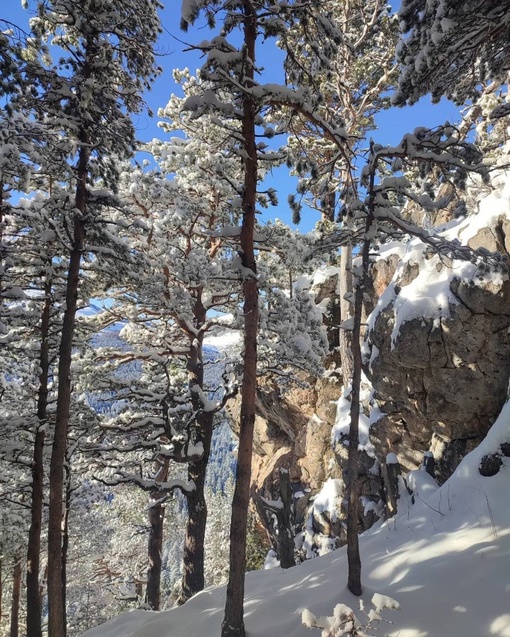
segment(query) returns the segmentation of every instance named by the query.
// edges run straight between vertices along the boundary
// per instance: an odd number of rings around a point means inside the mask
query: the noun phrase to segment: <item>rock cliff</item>
[[[362,486],[363,514],[360,519],[360,529],[369,527],[386,506],[385,461],[388,453],[396,454],[405,472],[420,467],[425,453],[432,452],[436,460],[436,479],[441,483],[450,476],[464,455],[479,444],[497,417],[505,400],[510,374],[510,281],[507,274],[480,269],[468,262],[453,261],[430,253],[418,240],[383,247],[373,266],[374,308],[369,318],[365,346],[365,373],[372,387],[364,407],[371,438],[363,449],[360,479]],[[295,496],[297,526],[304,529],[305,554],[309,555],[311,544],[320,553],[318,536],[335,536],[329,548],[342,541],[342,478],[347,452],[342,435],[334,436],[339,424],[338,406],[342,390],[339,371],[333,367],[312,386],[282,394],[277,387],[262,387],[259,396],[255,439],[254,486],[265,498],[274,493],[280,466],[289,470]],[[479,213],[444,224],[442,231],[447,239],[458,238],[468,246],[499,252],[507,258],[510,252],[510,186],[500,182],[500,188],[480,203]],[[338,515],[319,507],[308,508],[327,479],[335,480]],[[328,294],[333,295],[337,282],[335,276],[325,285]]]

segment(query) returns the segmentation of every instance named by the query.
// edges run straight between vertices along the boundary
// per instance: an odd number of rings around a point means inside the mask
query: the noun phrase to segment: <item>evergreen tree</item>
[[[100,175],[106,179],[112,176],[109,157],[116,154],[130,156],[134,141],[133,126],[129,116],[140,108],[140,91],[147,87],[155,73],[153,46],[158,34],[159,26],[156,10],[160,6],[157,0],[133,0],[115,8],[103,0],[90,0],[77,4],[68,1],[56,2],[49,1],[38,4],[38,15],[31,22],[40,49],[47,53],[39,65],[40,101],[54,130],[61,132],[65,141],[68,160],[73,169],[74,192],[69,203],[70,221],[68,241],[69,255],[64,314],[59,349],[57,406],[51,463],[48,538],[48,581],[49,615],[48,630],[50,637],[65,636],[65,613],[62,583],[62,541],[61,532],[64,483],[64,467],[71,398],[71,361],[83,254],[87,247],[86,240],[87,230],[94,224],[93,211],[90,206],[90,185]],[[52,62],[45,41],[59,49],[57,60]]]
[[[357,189],[357,170],[359,155],[366,143],[366,135],[375,128],[374,116],[390,104],[389,92],[395,82],[397,69],[394,58],[394,50],[398,34],[398,26],[388,4],[379,0],[357,0],[350,2],[323,2],[324,11],[341,31],[342,37],[323,72],[319,74],[314,65],[314,56],[320,53],[320,40],[308,24],[294,23],[285,38],[288,47],[293,53],[286,66],[287,82],[297,86],[305,86],[322,97],[318,107],[323,119],[333,126],[341,121],[348,138],[340,150],[334,140],[328,139],[323,130],[312,124],[304,116],[292,123],[289,150],[299,180],[297,190],[300,200],[293,196],[292,203],[296,221],[299,221],[302,199],[307,197],[309,205],[320,211],[325,229],[335,222],[342,222],[345,199],[349,192]],[[350,384],[352,373],[352,356],[350,350],[350,333],[337,326],[351,317],[351,307],[347,298],[352,295],[352,246],[344,245],[341,250],[338,295],[333,306],[333,316],[328,317],[331,349],[338,345],[344,388]]]
[[[413,103],[430,91],[434,102],[439,101],[442,96],[446,96],[461,104],[480,95],[480,88],[489,81],[507,82],[510,65],[510,3],[506,0],[502,2],[486,2],[475,0],[460,3],[453,0],[403,0],[399,13],[403,38],[397,50],[398,59],[402,66],[397,94],[394,99],[396,104]]]
[[[240,277],[242,281],[244,302],[243,371],[238,459],[230,539],[230,571],[225,614],[221,637],[240,637],[245,634],[243,619],[244,575],[246,567],[246,536],[257,382],[257,354],[259,311],[259,293],[256,263],[255,239],[257,194],[260,180],[259,166],[263,166],[265,161],[273,161],[274,153],[270,152],[267,144],[259,139],[273,137],[275,131],[267,119],[268,111],[275,107],[290,106],[290,119],[297,114],[305,114],[309,121],[324,128],[329,136],[341,143],[345,138],[345,131],[342,127],[330,126],[321,115],[318,106],[321,96],[296,88],[258,83],[257,46],[260,38],[283,36],[291,23],[307,20],[315,26],[314,34],[321,33],[322,49],[319,54],[313,54],[319,68],[328,62],[336,45],[341,39],[341,34],[328,19],[321,16],[321,3],[315,2],[281,5],[270,2],[185,2],[182,7],[182,26],[186,28],[203,12],[213,27],[217,13],[223,17],[222,31],[220,35],[198,46],[208,57],[200,73],[211,85],[211,90],[205,91],[202,97],[190,100],[184,105],[198,117],[210,112],[219,113],[226,130],[241,130],[236,139],[243,170],[243,182],[236,184],[241,204],[242,218],[240,234]],[[236,44],[227,37],[241,31],[241,44]],[[229,101],[225,101],[225,95],[233,96]],[[284,130],[288,130],[288,121]]]

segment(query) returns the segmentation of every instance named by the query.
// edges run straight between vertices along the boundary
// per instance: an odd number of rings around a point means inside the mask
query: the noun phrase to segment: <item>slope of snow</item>
[[[381,614],[393,624],[380,624],[377,634],[392,637],[510,637],[510,508],[508,504],[510,477],[510,458],[505,458],[498,474],[492,477],[481,477],[478,468],[483,455],[498,451],[501,443],[510,441],[510,400],[483,443],[463,460],[450,480],[428,497],[412,505],[406,497],[402,499],[398,517],[366,533],[361,539],[364,590],[363,599],[367,609],[374,592],[389,595],[400,603],[401,610]],[[346,590],[347,568],[345,547],[325,556],[308,561],[290,570],[261,571],[248,574],[245,607],[247,636],[252,637],[304,637],[318,635],[301,625],[301,613],[306,607],[317,616],[330,615],[337,603],[345,603],[357,611],[360,602]],[[225,587],[205,590],[182,607],[159,613],[129,612],[85,633],[88,637],[219,637],[224,605]]]

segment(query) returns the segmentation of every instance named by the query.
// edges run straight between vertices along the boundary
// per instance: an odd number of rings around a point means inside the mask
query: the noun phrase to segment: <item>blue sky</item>
[[[151,110],[156,114],[159,107],[165,106],[172,92],[179,92],[172,79],[172,69],[188,67],[193,73],[201,64],[199,53],[192,51],[185,51],[187,43],[192,44],[208,38],[210,34],[207,28],[198,26],[183,34],[179,29],[180,13],[180,0],[168,0],[161,16],[164,30],[159,41],[159,63],[163,68],[163,73],[156,81],[152,91],[146,95],[146,101]],[[427,126],[432,127],[448,120],[455,122],[460,118],[459,109],[445,99],[438,105],[433,105],[428,96],[412,107],[393,108],[381,113],[377,117],[378,130],[372,132],[372,136],[379,144],[397,144],[403,134],[419,126]],[[295,181],[288,176],[288,169],[281,168],[275,171],[267,186],[278,189],[280,203],[277,209],[272,208],[263,214],[266,218],[278,217],[291,225],[291,216],[287,204],[287,195],[294,190]],[[270,43],[260,49],[258,55],[258,64],[264,66],[268,75],[264,81],[280,81],[282,77],[281,54]],[[21,0],[3,0],[0,18],[10,21],[26,29],[31,10],[26,11],[21,8]],[[152,118],[142,112],[135,120],[139,138],[144,141],[164,135],[157,125],[157,114]],[[318,219],[317,213],[310,212],[303,215],[299,229],[304,232],[310,230]],[[35,7],[35,0],[29,0],[29,7]],[[394,0],[391,4],[395,7],[398,3]]]

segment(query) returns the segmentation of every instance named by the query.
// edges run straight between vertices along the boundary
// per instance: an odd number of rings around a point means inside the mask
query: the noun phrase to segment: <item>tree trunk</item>
[[[293,529],[293,501],[288,470],[280,468],[279,473],[279,491],[281,504],[274,505],[263,498],[254,490],[252,492],[252,499],[254,500],[259,518],[265,529],[272,546],[280,562],[280,568],[287,569],[295,566],[295,558],[294,553],[295,547]]]
[[[351,294],[353,290],[352,263],[352,246],[343,246],[341,249],[340,263],[339,286],[340,321],[346,321],[351,315],[351,303],[343,297],[347,294]],[[351,382],[353,369],[353,365],[350,340],[350,331],[340,328],[339,333],[339,347],[341,367],[344,389],[348,387]]]
[[[65,502],[64,513],[62,523],[62,575],[61,579],[62,583],[62,592],[63,608],[66,609],[67,579],[67,565],[69,546],[69,520],[71,505],[71,498],[72,492],[71,488],[70,461],[68,457],[65,468]],[[64,624],[64,635],[67,635],[67,626],[65,621]]]
[[[150,527],[148,545],[148,551],[149,567],[147,575],[146,597],[145,600],[152,610],[160,610],[161,596],[162,549],[163,547],[163,534],[165,506],[157,502],[164,496],[164,492],[158,491],[151,492],[151,502],[149,510],[149,521]],[[169,462],[168,459],[162,459],[162,463],[156,476],[156,480],[163,482],[167,479]]]
[[[212,437],[214,413],[205,411],[199,394],[192,389],[195,385],[204,390],[203,342],[204,334],[200,329],[206,321],[206,309],[202,303],[201,292],[199,289],[194,309],[194,315],[195,327],[198,332],[198,336],[191,335],[192,339],[187,365],[189,386],[191,392],[193,409],[197,415],[195,438],[194,443],[203,445],[203,456],[198,460],[188,464],[188,481],[195,483],[195,489],[186,495],[188,512],[183,560],[183,573],[181,590],[177,603],[182,604],[195,594],[203,589],[205,585],[204,558],[204,546],[207,518],[207,508],[204,491],[206,474],[210,453]]]
[[[21,559],[17,559],[13,571],[12,597],[11,606],[10,637],[19,637],[19,619],[20,597],[22,576],[21,567]]]
[[[149,567],[147,576],[146,597],[146,602],[152,610],[160,610],[161,588],[162,552],[164,516],[165,510],[164,505],[155,503],[150,506],[149,513],[149,518],[150,528],[148,546]]]
[[[41,637],[42,633],[41,620],[41,608],[40,585],[39,579],[40,571],[41,534],[42,522],[43,498],[43,486],[44,472],[43,459],[45,432],[40,426],[36,433],[34,448],[32,471],[31,523],[29,533],[27,555],[26,594],[27,602],[27,637]]]
[[[294,553],[295,547],[292,526],[292,511],[293,503],[289,472],[285,469],[280,469],[279,476],[280,480],[279,485],[280,495],[283,506],[279,513],[278,519],[279,533],[279,555],[281,568],[286,569],[295,566],[295,558]]]
[[[347,499],[348,503],[347,526],[348,587],[353,594],[358,596],[362,594],[361,583],[361,565],[359,548],[358,527],[358,469],[359,453],[358,449],[359,439],[360,391],[362,366],[360,338],[363,297],[363,284],[361,278],[356,284],[354,315],[354,328],[352,338],[353,367],[350,417],[349,444],[347,470]]]
[[[200,440],[203,444],[204,452],[200,460],[190,463],[188,469],[188,481],[194,481],[195,489],[187,495],[188,516],[187,521],[183,560],[183,572],[181,592],[177,603],[182,604],[205,587],[204,547],[207,518],[207,506],[204,492],[206,473],[210,453],[214,415],[209,412],[202,412],[198,425],[201,432]]]
[[[89,157],[90,153],[87,136],[83,133],[80,140],[82,144],[79,152],[75,206],[78,211],[73,219],[73,245],[70,255],[66,287],[66,306],[63,321],[59,351],[58,380],[58,390],[55,426],[50,468],[50,487],[48,533],[48,637],[64,637],[66,621],[62,587],[62,535],[64,472],[71,398],[71,363],[77,305],[81,260],[85,236],[85,225],[83,220],[86,210],[86,182]]]
[[[227,588],[225,612],[221,633],[222,637],[245,637],[245,631],[243,618],[244,604],[244,581],[246,566],[246,543],[248,508],[249,502],[257,380],[258,291],[254,245],[255,210],[257,183],[257,156],[255,130],[256,104],[249,96],[244,96],[243,108],[242,133],[244,143],[244,172],[243,215],[240,242],[243,272],[251,271],[253,274],[244,274],[244,346],[243,377],[241,389],[241,408],[236,480],[232,506],[232,513],[230,534],[229,577]],[[244,5],[244,46],[247,63],[245,73],[245,81],[249,88],[254,84],[255,46],[257,34],[255,8],[247,1]]]
[[[364,293],[368,288],[370,245],[369,232],[374,221],[373,204],[373,176],[372,174],[370,190],[370,201],[365,224],[365,237],[361,249],[362,263],[361,270],[357,272],[355,278],[354,327],[352,337],[353,370],[352,383],[349,440],[349,448],[347,468],[347,497],[348,503],[347,526],[348,587],[352,594],[359,596],[362,594],[361,577],[361,563],[359,547],[358,522],[359,496],[358,492],[359,432],[360,396],[362,365],[361,340],[361,327],[363,312]]]
[[[26,594],[27,604],[27,637],[41,637],[42,633],[41,621],[40,568],[41,534],[43,505],[44,463],[43,459],[48,398],[49,346],[48,339],[49,331],[51,300],[51,284],[46,282],[44,290],[45,294],[45,300],[41,320],[41,347],[39,361],[40,367],[37,415],[39,423],[35,438],[33,455],[32,474],[31,522],[29,532],[27,554]]]

